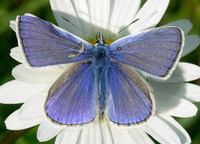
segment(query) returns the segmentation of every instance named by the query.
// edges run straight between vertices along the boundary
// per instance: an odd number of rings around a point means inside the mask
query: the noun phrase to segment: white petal
[[[102,120],[101,125],[102,135],[103,139],[103,143],[106,144],[106,143],[111,144],[113,143],[112,137],[109,125],[105,120]]]
[[[111,19],[110,8],[111,6],[112,8],[113,4],[111,1],[105,0],[87,0],[86,2],[88,7],[87,16],[89,16],[90,23],[91,24],[87,25],[87,29],[92,29],[91,34],[93,34],[93,37],[95,37],[96,33],[99,32],[103,34],[105,39],[107,39],[106,31],[107,31],[109,20]],[[77,0],[77,3],[81,3],[79,2],[81,1]]]
[[[20,130],[32,127],[39,124],[42,121],[43,117],[39,117],[34,119],[28,120],[21,120],[18,115],[19,110],[18,112],[18,110],[14,112],[5,120],[6,128],[12,130]]]
[[[194,84],[186,83],[160,83],[156,82],[158,83],[153,83],[151,82],[150,84],[153,88],[154,92],[155,92],[162,95],[162,94],[167,95],[167,97],[171,98],[172,97],[176,97],[183,98],[192,102],[199,102],[200,100],[200,86]]]
[[[109,0],[111,1],[110,7],[111,9],[110,16],[110,20],[108,24],[108,30],[111,30],[114,34],[118,32],[129,24],[134,20],[135,15],[138,10],[139,9],[141,0],[126,0],[126,2],[124,2],[124,0],[113,1]],[[123,31],[123,35],[127,35],[131,33],[127,31]]]
[[[185,38],[185,43],[182,55],[181,54],[182,57],[188,54],[194,50],[198,47],[200,43],[200,39],[198,35],[187,35]]]
[[[10,26],[16,33],[16,21],[15,20],[11,20],[10,22]]]
[[[19,116],[20,118],[26,120],[27,118],[27,120],[42,116],[44,115],[44,107],[43,109],[45,101],[45,100],[47,96],[47,91],[45,96],[45,94],[44,91],[43,93],[39,93],[32,97],[26,102],[23,104],[19,110]]]
[[[100,124],[96,124],[94,128],[94,126],[90,127],[89,128],[89,144],[95,144],[93,143],[98,144],[102,144],[102,136]],[[83,131],[81,132],[84,132],[84,128]]]
[[[89,131],[89,129],[87,128],[83,128],[83,130],[81,132],[76,144],[90,144],[90,132],[92,129]],[[92,132],[94,132],[93,130]]]
[[[78,141],[79,144],[95,144],[93,143],[98,144],[102,144],[102,133],[101,129],[100,124],[101,123],[98,122],[94,123],[89,126],[82,129],[81,135],[79,140]]]
[[[142,128],[151,136],[160,143],[175,144],[179,144],[181,143],[179,137],[177,135],[170,126],[158,117],[157,116],[153,116],[151,120],[149,120],[147,124],[143,127]]]
[[[50,69],[45,69],[35,68],[29,67],[29,68],[22,64],[17,66],[13,69],[12,74],[16,79],[24,82],[33,83],[50,83],[50,84],[56,80],[64,71],[62,68],[57,68],[57,67]]]
[[[130,144],[153,144],[153,142],[145,132],[140,128],[122,128],[118,127],[112,126],[110,128],[112,135],[113,139],[113,143],[116,144],[123,144],[121,143]]]
[[[8,82],[0,87],[0,103],[12,104],[17,103],[22,103],[26,101],[31,97],[44,90],[47,86],[45,85],[40,85],[30,84],[18,81],[19,80],[15,80]]]
[[[133,137],[132,136],[130,131],[126,129],[122,129],[114,127],[111,126],[110,128],[112,133],[114,144],[123,144],[121,143],[130,144],[135,144],[137,143]]]
[[[40,142],[44,142],[49,140],[55,137],[62,129],[61,127],[56,126],[53,124],[51,124],[51,123],[44,120],[40,125],[37,132],[37,137]]]
[[[196,115],[197,111],[197,109],[195,105],[188,101],[184,99],[176,97],[170,96],[166,93],[160,93],[154,92],[154,95],[156,99],[156,103],[157,111],[160,112],[168,114],[173,116],[180,117],[190,117]]]
[[[136,144],[154,144],[154,143],[150,137],[140,128],[134,128],[129,130],[131,134],[133,139],[134,139]]]
[[[192,24],[189,20],[185,19],[183,19],[181,20],[175,21],[167,24],[164,26],[175,26],[179,27],[183,30],[185,35],[189,33],[188,32],[192,29],[193,25]]]
[[[23,61],[21,51],[19,47],[14,47],[16,48],[12,48],[10,54],[11,57],[17,61],[21,63],[23,63]]]
[[[183,62],[179,62],[175,70],[172,75],[168,80],[164,81],[165,82],[183,82],[192,81],[197,79],[200,78],[200,67],[196,65],[188,63]]]
[[[55,144],[67,144],[65,143],[72,144],[77,144],[81,130],[82,129],[71,128],[67,128],[60,133],[58,135],[56,138]]]
[[[61,17],[64,17],[71,21],[73,24],[82,29],[90,34],[91,30],[93,30],[93,27],[90,22],[90,16],[88,10],[88,5],[86,0],[82,0],[80,4],[78,6],[82,8],[79,10],[78,10],[76,5],[74,4],[81,1],[72,1],[54,0],[50,0],[50,3],[55,17],[58,25],[62,28],[88,41],[89,40],[87,36],[82,33],[81,31],[76,28],[71,24],[62,19]],[[87,25],[92,29],[88,30],[86,30],[83,28]],[[80,18],[84,17],[83,18],[83,19]]]
[[[178,136],[179,137],[182,144],[185,143],[183,144],[187,144],[191,143],[191,141],[190,137],[183,127],[170,116],[162,114],[163,115],[159,115],[159,117],[169,125]]]
[[[111,34],[115,33],[134,20],[135,13],[136,13],[139,7],[140,1],[140,0],[133,1],[131,0],[127,0],[125,4],[123,0],[117,1],[109,0],[111,1],[105,0],[82,0],[81,2],[78,0],[71,1],[51,0],[51,6],[52,8],[57,21],[58,25],[64,29],[88,41],[90,40],[87,36],[78,30],[71,24],[61,19],[61,16],[65,17],[71,21],[74,24],[91,35],[95,38],[97,32],[99,32],[104,35],[105,40],[106,39],[110,38]]]
[[[155,27],[159,22],[163,15],[165,11],[168,6],[169,2],[169,0],[148,0],[140,10],[137,14],[134,19],[140,18],[139,19],[139,20],[133,24],[128,28],[131,33],[145,30],[149,28]]]

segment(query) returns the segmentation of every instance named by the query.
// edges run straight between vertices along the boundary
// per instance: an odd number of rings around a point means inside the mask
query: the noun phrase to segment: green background
[[[14,68],[18,63],[9,56],[10,49],[17,46],[17,42],[15,34],[9,26],[9,21],[15,19],[17,15],[21,15],[25,13],[31,13],[45,20],[56,24],[50,5],[48,0],[0,0],[0,85],[4,84],[4,83],[13,79],[11,75],[12,68]],[[183,19],[190,19],[194,26],[190,34],[200,34],[200,0],[171,0],[168,8],[159,25],[163,25],[176,20]],[[26,131],[12,131],[6,130],[5,126],[4,121],[10,114],[22,105],[10,105],[0,104],[0,139],[0,144],[6,144],[10,143],[21,144],[35,144],[39,143],[36,137],[37,127],[31,129]],[[192,140],[192,143],[196,144],[200,144],[200,112],[198,112],[196,116],[191,118],[177,118],[178,122],[185,128],[190,135]],[[200,46],[197,49],[188,55],[182,58],[181,61],[194,63],[195,64],[200,65]],[[47,144],[54,143],[54,139],[44,143]],[[200,79],[193,82],[194,83],[200,85]],[[200,110],[200,103],[195,104]],[[16,137],[17,140],[13,141]],[[5,141],[1,141],[3,139]]]

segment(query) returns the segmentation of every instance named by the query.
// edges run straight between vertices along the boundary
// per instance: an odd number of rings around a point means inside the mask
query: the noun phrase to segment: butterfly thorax
[[[96,44],[94,47],[93,52],[93,60],[97,68],[98,70],[99,68],[99,70],[104,68],[105,66],[105,64],[107,64],[109,56],[109,50],[108,46],[104,44],[105,45],[100,45]]]
[[[107,45],[105,44],[101,45],[97,44],[94,46],[93,53],[93,59],[95,70],[94,68],[95,74],[95,78],[97,82],[97,90],[98,88],[97,94],[98,112],[100,116],[103,116],[105,111],[106,103],[107,100],[106,95],[106,82],[108,70],[109,64],[109,49]]]

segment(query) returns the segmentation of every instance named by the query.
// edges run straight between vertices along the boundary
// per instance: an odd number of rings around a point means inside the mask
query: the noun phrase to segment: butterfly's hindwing
[[[154,99],[152,95],[151,94],[150,89],[137,73],[137,72],[131,70],[126,66],[123,65],[116,62],[113,62],[110,67],[108,78],[108,84],[110,92],[111,97],[109,98],[108,107],[108,115],[111,121],[119,125],[136,125],[141,123],[145,121],[150,118],[150,116],[154,113],[155,109]]]
[[[48,117],[54,122],[59,124],[68,125],[80,125],[88,123],[94,120],[96,116],[96,104],[95,100],[94,79],[94,69],[92,65],[88,63],[81,63],[79,64],[74,64],[74,66],[69,69],[56,81],[50,89],[48,95],[45,106],[45,110]]]

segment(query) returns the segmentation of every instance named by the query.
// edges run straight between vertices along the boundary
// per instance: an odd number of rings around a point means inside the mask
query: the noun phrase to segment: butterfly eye
[[[121,47],[116,47],[118,48],[115,50],[120,51],[123,49]]]
[[[97,40],[96,43],[99,44],[99,40]]]

